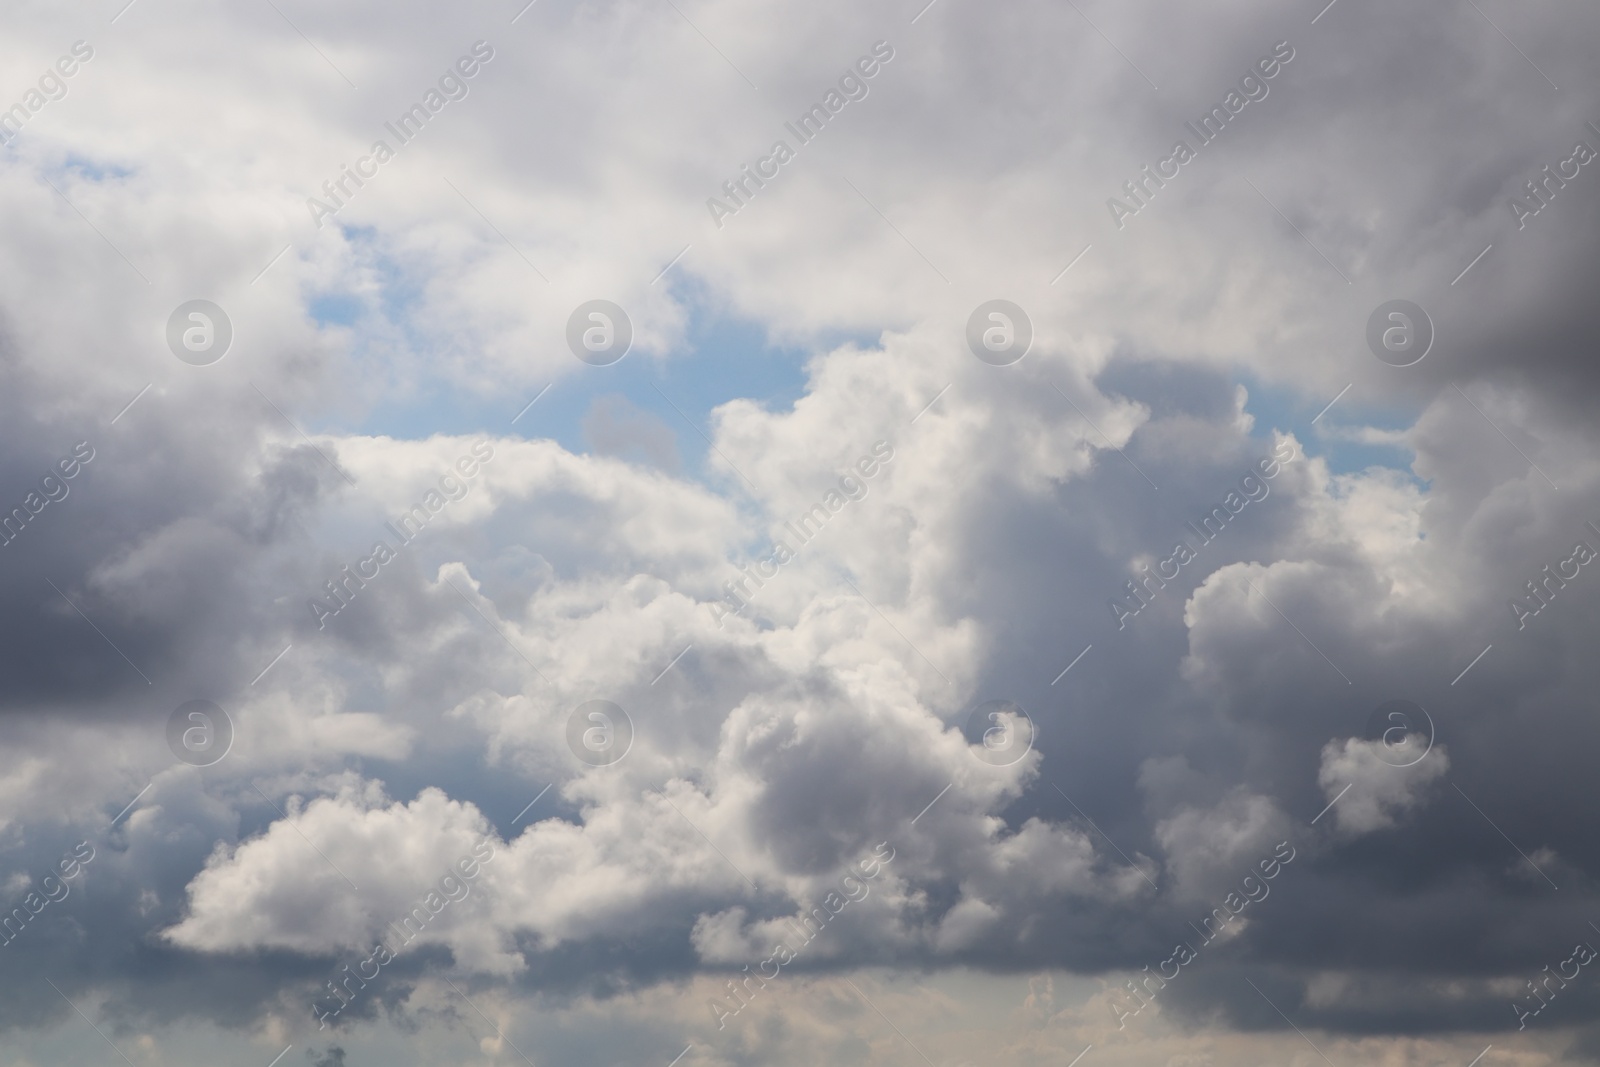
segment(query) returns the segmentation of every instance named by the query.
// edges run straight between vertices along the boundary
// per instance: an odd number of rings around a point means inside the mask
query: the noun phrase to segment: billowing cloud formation
[[[1508,1006],[1585,936],[1591,903],[1595,556],[1594,275],[1594,13],[1548,6],[1386,12],[1351,1],[1301,11],[1248,2],[1192,12],[1104,6],[543,4],[229,9],[143,3],[101,13],[9,12],[0,52],[24,78],[0,94],[8,241],[0,254],[5,626],[0,881],[28,918],[0,952],[15,989],[0,1022],[32,1061],[91,1055],[79,1010],[137,1059],[202,1063],[220,1038],[329,1063],[545,1059],[564,1062],[762,1061],[1052,1058],[1195,1064],[1307,1055],[1298,1027],[1328,1056],[1406,1062],[1592,1059],[1599,995],[1574,978],[1524,1031]],[[211,700],[233,726],[227,756],[209,766],[166,739],[173,708]],[[618,362],[573,350],[591,300],[623,307],[632,346]],[[195,298],[223,308],[232,340],[208,365],[168,320]],[[1372,713],[1394,700],[1428,712],[1427,755],[1402,767]],[[1369,317],[1402,298],[1429,316],[1376,327],[1433,334],[1420,363],[1369,345]],[[78,840],[98,849],[69,896],[33,914],[27,895]],[[419,905],[427,919],[377,977],[341,984]],[[1032,339],[1019,361],[980,348],[986,327]],[[974,309],[1000,298],[1027,314],[1001,328]],[[1281,847],[1297,856],[1257,894],[1262,862]],[[1195,958],[1156,981],[1182,941]]]

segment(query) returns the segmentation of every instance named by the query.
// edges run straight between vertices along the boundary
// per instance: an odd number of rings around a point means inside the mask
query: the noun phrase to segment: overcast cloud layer
[[[455,4],[99,0],[86,7],[17,0],[0,13],[0,589],[0,1065],[440,1065],[1192,1067],[1257,1064],[1530,1067],[1600,1063],[1600,809],[1595,802],[1600,623],[1600,301],[1600,9],[1534,0],[1057,3],[470,0]]]

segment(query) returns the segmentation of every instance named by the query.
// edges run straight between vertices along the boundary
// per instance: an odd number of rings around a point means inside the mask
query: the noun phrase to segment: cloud
[[[1330,741],[1323,747],[1317,782],[1331,803],[1349,786],[1344,803],[1335,806],[1335,824],[1341,832],[1353,836],[1390,828],[1424,800],[1431,785],[1446,776],[1451,765],[1444,746],[1427,755],[1435,757],[1413,767],[1396,767],[1387,750],[1387,737],[1368,741],[1349,737],[1342,742]],[[1407,738],[1407,752],[1424,751],[1428,739],[1420,733]]]
[[[388,803],[376,783],[350,784],[335,796],[303,804],[291,799],[284,820],[275,821],[261,837],[214,851],[189,886],[187,915],[162,935],[175,946],[206,952],[281,949],[319,956],[362,950],[390,936],[387,927],[409,916],[413,903],[444,876],[454,876],[456,861],[473,855],[488,833],[487,823],[473,807],[448,800],[442,792],[427,788],[411,804]],[[443,923],[431,924],[419,933],[422,944],[442,944],[472,961],[503,969],[514,964],[480,939],[462,917],[478,905],[454,906]]]
[[[1253,869],[1259,859],[1271,854],[1273,846],[1291,834],[1290,820],[1270,797],[1236,791],[1209,809],[1186,807],[1157,823],[1154,833],[1167,855],[1167,866],[1179,894],[1192,901],[1219,898]]]
[[[668,1063],[687,1044],[712,1062],[891,1059],[916,1046],[967,1060],[1223,1062],[1293,1057],[1304,1026],[1331,1058],[1469,1062],[1508,995],[1580,937],[1590,889],[1595,607],[1588,571],[1540,585],[1581,539],[1597,547],[1593,164],[1520,223],[1507,204],[1593,132],[1592,10],[1294,11],[1245,0],[1202,10],[1048,6],[545,4],[243,9],[144,4],[75,21],[18,9],[0,46],[9,70],[37,71],[81,37],[96,54],[4,147],[8,239],[0,257],[0,507],[27,513],[3,555],[0,882],[22,886],[80,839],[101,850],[83,885],[5,950],[22,979],[0,1018],[21,1056],[48,1061],[80,1006],[122,1047],[171,1063],[201,1062],[226,1040],[321,1061],[446,1062],[526,1048],[540,1061]],[[1130,1034],[1109,1024],[1108,999],[1284,839],[1306,857]],[[306,1003],[486,837],[496,856],[325,1041]],[[895,55],[818,137],[719,228],[704,204],[879,40]],[[728,1033],[705,1007],[885,842],[896,857]],[[1272,49],[1293,53],[1257,99],[1118,227],[1106,206]],[[236,731],[229,757],[204,771],[176,762],[163,733],[172,709],[197,698],[223,706]],[[1433,316],[1435,348],[1406,369],[1371,358],[1364,331],[1374,307],[1404,295]],[[1363,731],[1375,707],[1397,698],[1438,708],[1439,750],[1401,769]],[[973,308],[1001,297],[1027,310],[1033,347],[1011,367],[976,360],[964,339]],[[172,309],[201,296],[226,308],[234,343],[209,367],[176,360],[165,339]],[[601,368],[567,350],[568,316],[597,297],[625,307],[634,333],[627,358]],[[634,737],[622,761],[597,768],[568,747],[571,716],[596,698],[625,709]],[[388,126],[479,41],[494,56],[403,146]],[[1032,745],[1014,764],[988,762],[973,714],[991,699],[1024,709]],[[1264,455],[1292,446],[1295,458],[1214,538],[1192,530]],[[1195,553],[1124,628],[1110,608],[1183,540]],[[65,495],[34,512],[27,496],[80,441],[95,450]],[[392,137],[399,152],[359,186],[341,170]],[[343,204],[320,228],[306,204],[336,174]],[[1572,1040],[1553,1025],[1518,1054],[1557,1056]],[[821,502],[827,522],[807,536],[789,527]],[[847,475],[863,490],[836,509],[825,503]],[[1575,989],[1571,1026],[1600,1010]]]

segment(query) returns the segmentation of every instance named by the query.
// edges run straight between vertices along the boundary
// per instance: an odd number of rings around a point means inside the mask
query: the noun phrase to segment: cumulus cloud
[[[1431,785],[1446,776],[1450,767],[1447,751],[1441,744],[1436,751],[1427,751],[1428,737],[1414,732],[1403,741],[1406,762],[1415,758],[1412,753],[1427,753],[1411,766],[1397,766],[1388,736],[1372,740],[1348,738],[1342,742],[1330,741],[1323,747],[1317,781],[1331,805],[1340,796],[1343,799],[1334,808],[1335,824],[1341,833],[1353,836],[1394,827],[1400,819],[1426,800]]]
[[[283,819],[273,822],[262,835],[232,848],[218,847],[189,885],[187,915],[162,936],[179,947],[208,952],[281,949],[319,955],[367,947],[410,913],[413,900],[431,891],[441,876],[454,875],[456,861],[472,855],[490,829],[476,808],[449,800],[440,790],[426,789],[410,804],[390,803],[376,783],[351,783],[334,796],[303,803],[291,799]],[[444,944],[462,956],[473,952],[472,924],[462,917],[478,906],[454,907],[444,923],[430,924],[422,933],[423,944]]]
[[[1209,808],[1185,807],[1157,823],[1154,832],[1164,851],[1177,892],[1190,900],[1219,898],[1243,877],[1252,874],[1258,860],[1271,854],[1275,844],[1290,835],[1290,820],[1272,798],[1239,790]]]

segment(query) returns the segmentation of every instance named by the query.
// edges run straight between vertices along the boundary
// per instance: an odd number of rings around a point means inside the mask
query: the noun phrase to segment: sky
[[[462,0],[458,4],[17,0],[0,13],[0,680],[0,1067],[517,1067],[1564,1067],[1600,1063],[1600,809],[1593,800],[1600,629],[1600,306],[1592,297],[1600,256],[1600,9],[1535,0],[1435,4],[912,0]]]

